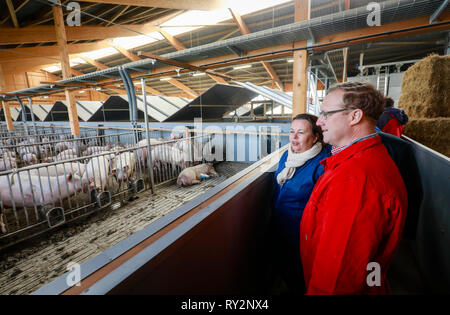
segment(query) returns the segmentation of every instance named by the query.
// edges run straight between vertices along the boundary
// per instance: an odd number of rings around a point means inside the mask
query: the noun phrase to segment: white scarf
[[[322,148],[322,143],[318,142],[312,146],[309,150],[299,153],[294,153],[291,148],[291,146],[289,146],[287,159],[285,163],[285,168],[278,174],[277,178],[277,182],[281,185],[285,183],[288,180],[292,178],[296,170],[296,168],[301,166],[309,160],[311,159],[321,152]]]

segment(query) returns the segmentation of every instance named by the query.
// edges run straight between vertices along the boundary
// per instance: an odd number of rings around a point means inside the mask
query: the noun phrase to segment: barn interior
[[[283,294],[283,285],[274,285],[269,278],[271,258],[261,253],[267,244],[273,171],[289,140],[288,135],[291,118],[300,113],[319,115],[328,88],[339,82],[367,80],[410,116],[403,138],[413,145],[417,167],[415,179],[422,190],[413,207],[418,211],[414,239],[404,239],[389,274],[393,294],[450,293],[448,192],[450,168],[450,57],[450,7],[447,0],[393,0],[383,1],[355,0],[274,0],[254,1],[214,0],[170,1],[148,0],[6,0],[0,4],[0,136],[4,167],[0,172],[6,190],[11,190],[16,174],[41,174],[40,193],[53,170],[70,163],[58,177],[85,188],[80,166],[92,164],[94,187],[67,196],[61,191],[72,186],[58,182],[59,197],[48,202],[35,193],[25,201],[26,179],[21,185],[21,199],[8,203],[9,194],[1,195],[0,272],[2,294]],[[219,176],[202,180],[197,186],[177,187],[177,177],[184,168],[211,161]],[[68,286],[69,263],[81,264],[81,286]],[[113,162],[114,181],[101,175]],[[185,157],[175,155],[173,148],[187,148]],[[41,171],[34,163],[47,163]],[[261,260],[268,264],[256,267]]]

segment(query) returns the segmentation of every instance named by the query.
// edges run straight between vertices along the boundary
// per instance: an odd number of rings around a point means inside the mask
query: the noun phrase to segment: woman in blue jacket
[[[290,292],[294,294],[302,294],[304,290],[303,273],[300,258],[299,239],[300,221],[304,210],[315,184],[324,171],[320,161],[329,156],[329,148],[323,144],[322,129],[316,125],[317,117],[309,114],[299,114],[293,119],[289,133],[290,145],[288,150],[282,155],[275,173],[275,188],[273,204],[273,222],[275,237],[275,246],[277,267]]]

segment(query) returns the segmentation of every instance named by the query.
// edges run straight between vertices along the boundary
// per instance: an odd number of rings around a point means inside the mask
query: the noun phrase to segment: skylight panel
[[[236,11],[238,14],[243,15],[258,11],[284,3],[290,2],[290,0],[262,0],[264,1],[258,0],[230,0],[230,4],[232,9]]]
[[[71,61],[69,62],[71,67],[76,66],[81,64],[85,64],[87,62],[80,58],[74,58],[69,60]]]
[[[119,37],[114,39],[113,42],[118,45],[126,49],[132,49],[141,46],[164,39],[164,38],[160,33],[156,32],[153,32],[148,34],[129,37]]]
[[[94,60],[98,59],[112,55],[117,54],[117,50],[112,47],[107,47],[109,48],[105,48],[89,52],[83,53],[80,54]]]
[[[177,16],[161,25],[164,30],[174,36],[180,34],[195,30],[206,25],[214,25],[224,21],[232,19],[232,16],[229,10],[226,8],[221,10],[205,11],[191,10]],[[288,0],[231,0],[230,5],[233,10],[239,14],[243,15],[277,5],[291,1]]]
[[[60,71],[62,69],[58,66],[51,66],[43,69],[45,70],[45,71],[53,73],[54,72]]]

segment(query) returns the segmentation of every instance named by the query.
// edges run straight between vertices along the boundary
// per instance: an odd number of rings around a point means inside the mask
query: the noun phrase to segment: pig
[[[38,161],[37,156],[33,153],[28,153],[24,155],[23,154],[22,159],[25,164],[26,165],[30,165],[38,163]]]
[[[143,139],[137,143],[138,148],[135,153],[136,153],[137,159],[141,165],[147,165],[147,153],[148,155],[147,148],[147,139]],[[154,139],[155,138],[150,138],[150,147],[155,146],[156,148],[156,145],[164,143],[162,140]],[[152,157],[152,161],[154,160]]]
[[[55,157],[55,161],[62,161],[72,159],[76,159],[79,157],[75,155],[60,155],[62,156],[57,156]]]
[[[84,151],[83,155],[87,156],[96,154],[101,153],[103,153],[109,151],[111,148],[110,144],[105,146],[90,146]]]
[[[112,154],[109,154],[91,158],[85,167],[85,171],[83,175],[83,178],[87,179],[89,183],[94,183],[93,186],[96,190],[104,190],[110,183],[111,168],[110,167],[110,160],[116,157]]]
[[[35,154],[37,154],[38,150],[35,146],[24,145],[24,146],[18,148],[17,150],[20,156],[21,156],[32,153]],[[20,143],[19,145],[21,145]]]
[[[4,148],[0,148],[0,155],[4,157],[11,157],[15,158],[16,157],[16,153],[14,151],[10,151],[9,149]]]
[[[110,150],[113,151],[118,151],[123,150],[126,148],[120,145],[115,145],[113,146],[112,146]]]
[[[62,175],[53,177],[37,176],[32,176],[24,172],[20,172],[10,175],[10,189],[8,186],[6,176],[0,176],[0,195],[4,206],[12,207],[13,203],[17,207],[26,207],[43,206],[49,204],[59,204],[60,201],[82,191],[87,193],[89,185],[87,180],[71,173],[67,175]]]
[[[3,171],[12,169],[17,168],[17,163],[15,158],[2,157],[4,158],[0,158],[0,171]]]
[[[56,160],[62,160],[72,158],[71,156],[73,156],[77,157],[77,153],[75,149],[67,149],[61,152],[56,156]]]
[[[86,164],[80,163],[75,163],[77,162],[71,163],[67,162],[67,163],[53,165],[49,166],[45,164],[38,164],[34,166],[39,166],[41,167],[30,170],[30,174],[37,177],[39,173],[42,176],[53,176],[66,175],[70,173],[75,174],[81,177],[84,173]]]
[[[166,163],[171,164],[174,169],[177,165],[184,169],[185,165],[185,161],[188,156],[182,151],[176,148],[166,144],[161,145],[157,145],[151,150],[152,160],[153,165],[157,164]]]
[[[179,175],[177,179],[177,185],[185,187],[200,183],[202,178],[200,174],[214,177],[218,177],[219,175],[214,169],[213,165],[210,162],[205,164],[201,164],[191,167],[184,169]]]
[[[199,141],[186,139],[182,139],[177,141],[173,146],[186,153],[185,154],[186,160],[197,162],[201,161],[202,159],[202,153],[203,147],[201,143]],[[190,142],[190,141],[192,141],[192,146]],[[191,153],[191,147],[193,151]]]
[[[45,156],[42,160],[43,163],[50,163],[56,161],[56,157],[54,156]]]
[[[179,139],[183,138],[184,136],[184,131],[179,131],[173,130],[171,133],[169,138],[172,140]]]
[[[152,138],[150,138],[150,146],[155,145],[163,143],[163,141],[161,140],[156,139]],[[146,147],[147,145],[147,139],[142,139],[144,140],[139,141],[137,144],[138,147]]]
[[[57,152],[61,152],[65,150],[74,148],[74,143],[69,141],[63,141],[65,142],[60,142],[55,144],[55,151]]]
[[[124,181],[131,177],[132,173],[134,172],[135,166],[135,162],[134,153],[132,152],[123,152],[118,155],[113,159],[111,159],[111,170],[114,175],[116,175],[117,180],[122,181]]]

